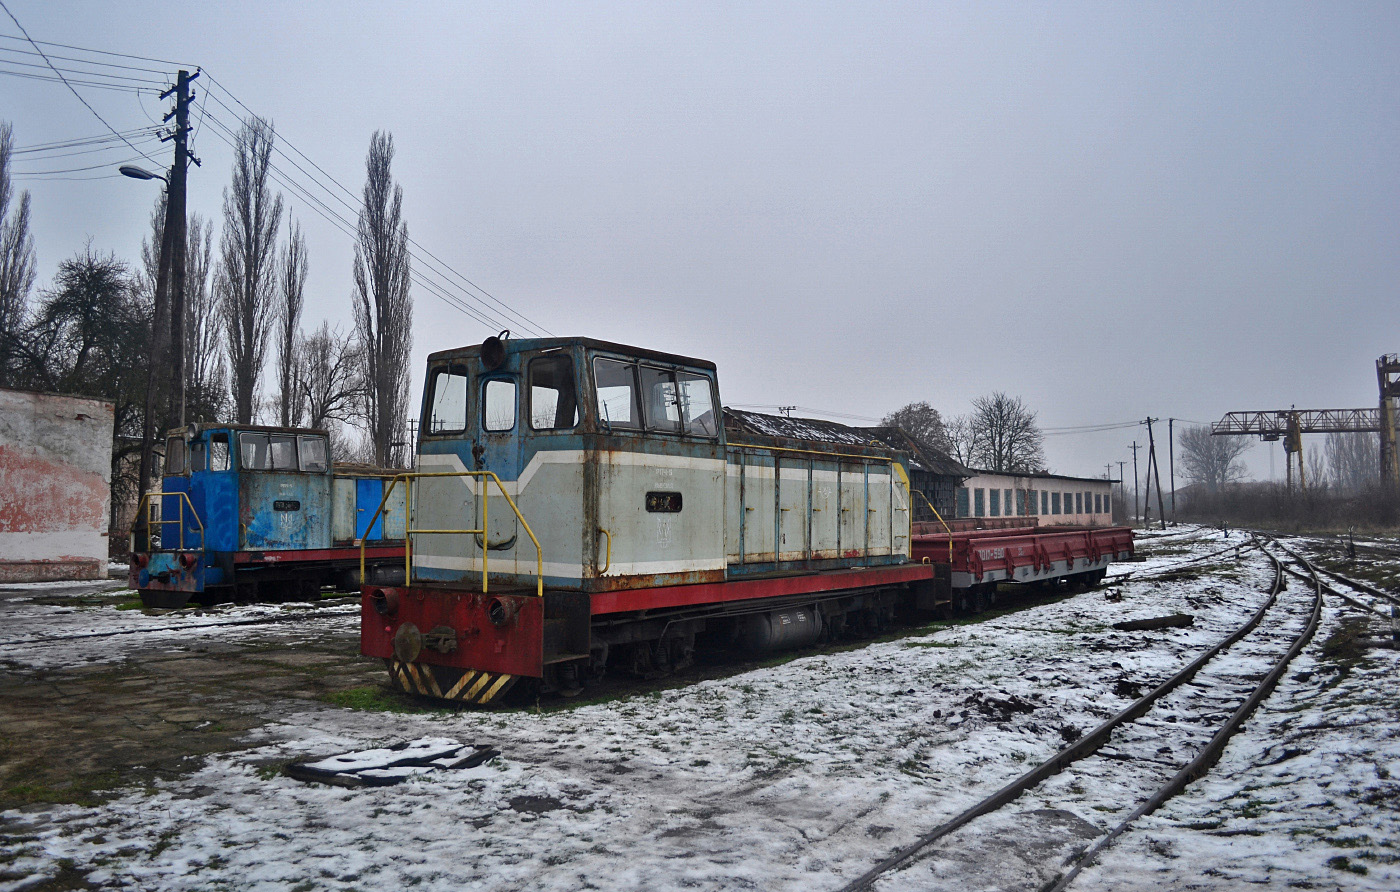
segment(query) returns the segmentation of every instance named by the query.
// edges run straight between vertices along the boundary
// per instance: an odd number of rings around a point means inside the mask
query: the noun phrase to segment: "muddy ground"
[[[291,705],[324,699],[337,692],[384,684],[383,662],[359,656],[357,625],[343,621],[328,623],[322,635],[306,636],[304,627],[263,630],[256,638],[221,641],[202,638],[172,645],[167,639],[138,647],[123,661],[37,669],[11,663],[0,671],[0,811],[36,803],[93,801],[98,791],[148,783],[156,777],[189,771],[192,758],[246,747],[245,733]],[[126,599],[119,582],[45,591],[37,600],[70,601],[78,597],[89,604]],[[0,600],[35,597],[33,590],[0,589]],[[94,638],[83,646],[99,650],[107,639]]]

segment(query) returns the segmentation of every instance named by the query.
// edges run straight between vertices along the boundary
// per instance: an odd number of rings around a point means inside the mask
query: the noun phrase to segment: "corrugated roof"
[[[870,446],[872,437],[860,429],[834,422],[817,419],[791,417],[738,410],[724,407],[725,427],[767,437],[786,438],[846,445]]]
[[[969,469],[945,452],[900,428],[893,426],[878,427],[858,429],[892,447],[912,452],[924,470],[936,475],[964,478],[975,476],[975,472]]]
[[[725,429],[732,433],[860,447],[898,450],[911,456],[910,468],[936,475],[961,478],[972,477],[974,473],[937,448],[912,436],[898,428],[887,426],[868,428],[851,426],[827,420],[784,416],[738,410],[724,407]]]

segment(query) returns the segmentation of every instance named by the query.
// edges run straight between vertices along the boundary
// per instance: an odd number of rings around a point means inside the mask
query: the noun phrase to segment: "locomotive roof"
[[[589,348],[624,354],[635,357],[694,367],[714,371],[717,367],[713,361],[612,342],[582,337],[562,337],[564,338],[507,339],[505,343],[508,351],[526,351],[567,347],[579,345]],[[478,356],[481,350],[480,343],[436,352],[429,355],[428,361]]]

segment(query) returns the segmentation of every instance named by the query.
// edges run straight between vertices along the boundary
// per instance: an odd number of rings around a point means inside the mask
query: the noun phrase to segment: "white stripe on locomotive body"
[[[541,543],[545,575],[553,586],[578,587],[587,579],[723,572],[738,565],[794,561],[909,557],[909,492],[887,463],[823,457],[792,459],[763,450],[729,447],[727,459],[618,451],[596,453],[597,517],[586,517],[585,472],[590,453],[579,449],[535,452],[517,479],[500,481]],[[485,492],[489,550],[486,563],[491,575],[511,585],[533,585],[537,565],[535,547],[494,482],[474,478],[426,477],[414,484],[414,529],[473,529],[480,523],[482,497]],[[469,577],[482,571],[481,546],[475,534],[415,534],[411,556],[416,577],[474,583]],[[466,466],[458,454],[420,454],[417,467],[424,472],[465,472]],[[647,494],[660,491],[681,493],[680,512],[647,511]]]
[[[719,484],[724,462],[720,459],[627,452],[607,452],[598,462],[598,519],[584,517],[584,450],[554,450],[535,453],[516,481],[501,480],[540,542],[546,576],[563,585],[598,576],[662,575],[724,570],[726,565],[721,551],[723,491]],[[465,478],[421,478],[414,495],[416,529],[474,529],[479,522],[481,492],[485,487],[489,530],[488,542],[501,548],[488,551],[487,568],[492,575],[507,574],[520,584],[532,583],[537,566],[535,549],[494,482]],[[480,547],[474,536],[432,534],[415,537],[413,559],[415,571],[435,579],[444,571],[458,574],[481,573]],[[681,492],[683,510],[675,513],[656,513],[645,510],[648,491]],[[465,465],[456,454],[421,455],[419,465],[423,471],[465,472]],[[586,561],[585,536],[595,535],[596,559]],[[606,557],[611,536],[611,561]]]

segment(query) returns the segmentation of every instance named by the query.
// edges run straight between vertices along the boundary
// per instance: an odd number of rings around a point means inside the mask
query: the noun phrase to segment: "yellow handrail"
[[[911,489],[912,492],[916,492],[922,498],[938,520],[942,524],[949,535],[949,562],[952,563],[953,557],[953,552],[952,533],[951,529],[931,502],[921,490]]]
[[[417,535],[480,535],[482,539],[482,593],[488,592],[489,514],[489,498],[484,487],[481,502],[482,526],[478,529],[416,529],[411,526],[413,514],[413,494],[417,480],[422,478],[451,477],[490,478],[507,502],[537,550],[537,595],[543,598],[543,574],[542,549],[536,536],[497,475],[490,471],[410,472],[393,476],[367,528],[372,529],[379,518],[383,516],[390,497],[400,481],[405,481],[405,585],[412,585],[412,536]],[[364,584],[366,563],[365,557],[366,539],[360,539],[360,579]]]
[[[200,539],[199,547],[202,551],[205,546],[205,531],[201,520],[185,492],[171,492],[155,491],[144,494],[138,504],[129,532],[128,542],[130,551],[136,552],[136,530],[145,510],[146,550],[150,550],[150,529],[153,524],[161,528],[162,550],[168,550],[165,545],[163,531],[164,525],[177,523],[179,532],[179,544],[176,550],[186,550],[184,539],[185,519],[185,508],[188,504],[191,518],[198,528]],[[160,499],[167,497],[178,497],[179,513],[176,519],[168,520],[164,519],[156,520],[153,513],[155,508],[159,506],[163,508],[163,502],[152,502],[153,497]]]

